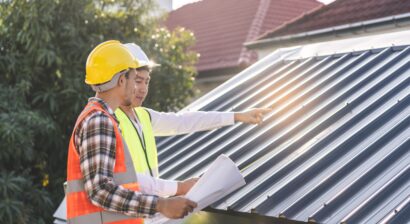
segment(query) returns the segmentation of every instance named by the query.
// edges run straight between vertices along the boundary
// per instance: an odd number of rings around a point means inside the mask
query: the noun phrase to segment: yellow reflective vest
[[[136,107],[134,111],[142,127],[142,139],[139,135],[137,129],[132,122],[128,117],[125,112],[119,108],[114,112],[120,124],[120,128],[123,136],[128,146],[135,169],[136,172],[150,175],[154,177],[158,177],[158,161],[156,144],[155,139],[152,128],[150,114],[145,108],[141,107]]]

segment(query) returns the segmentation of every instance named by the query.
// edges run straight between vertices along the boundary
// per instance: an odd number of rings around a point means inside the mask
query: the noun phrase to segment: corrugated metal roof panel
[[[410,222],[410,73],[410,47],[402,46],[306,58],[295,60],[283,60],[279,63],[272,61],[272,65],[267,67],[214,100],[204,105],[201,110],[235,111],[253,107],[271,107],[275,110],[266,117],[264,124],[257,126],[238,124],[212,131],[162,139],[159,143],[160,170],[163,178],[182,179],[200,174],[220,153],[225,153],[238,164],[248,184],[212,206],[216,209],[258,214],[264,216],[279,217],[294,220],[330,223],[344,222],[351,223],[375,223],[388,221],[394,223]]]
[[[253,107],[272,107],[273,111],[267,116],[264,123],[258,126],[238,124],[216,130],[166,138],[158,141],[160,169],[163,179],[182,179],[202,173],[213,160],[223,152],[237,163],[245,177],[247,184],[214,204],[212,211],[227,214],[249,216],[261,218],[280,220],[314,221],[324,223],[410,223],[410,40],[402,46],[390,45],[397,42],[403,44],[410,31],[401,33],[385,34],[369,39],[367,45],[362,38],[341,42],[317,44],[293,49],[283,49],[261,60],[212,92],[185,108],[195,110],[237,111]],[[378,49],[352,51],[358,46],[364,50],[376,37]],[[54,215],[59,220],[64,218],[60,210],[66,206],[64,202]],[[343,49],[334,49],[335,54],[328,54],[335,46]]]
[[[54,219],[55,217],[54,223],[57,224],[62,223],[66,223],[66,199],[64,196],[64,198],[53,215]]]

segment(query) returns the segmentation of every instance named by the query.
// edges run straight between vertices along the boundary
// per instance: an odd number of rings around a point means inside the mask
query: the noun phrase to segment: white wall
[[[162,9],[168,12],[171,11],[172,11],[173,7],[173,0],[157,0],[158,5],[162,8],[160,9]]]

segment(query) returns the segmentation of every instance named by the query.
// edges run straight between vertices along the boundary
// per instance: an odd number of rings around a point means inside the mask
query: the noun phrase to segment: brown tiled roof
[[[282,25],[273,29],[257,38],[258,40],[263,39],[289,35],[322,29],[342,25],[369,20],[401,14],[410,12],[410,1],[406,0],[336,0],[336,1],[328,5],[319,8],[301,16],[288,23]]]
[[[171,29],[181,26],[193,31],[196,37],[197,42],[193,49],[201,54],[197,67],[198,71],[207,71],[248,65],[256,59],[256,55],[244,47],[243,43],[254,39],[265,32],[279,26],[283,23],[321,5],[317,0],[204,0],[199,2],[189,4],[171,12],[166,22],[166,26]]]

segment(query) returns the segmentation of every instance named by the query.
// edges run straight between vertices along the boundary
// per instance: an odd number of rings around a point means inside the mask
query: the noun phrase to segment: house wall
[[[162,9],[168,12],[172,11],[173,7],[173,0],[157,0],[157,2],[161,9]]]
[[[194,99],[196,99],[201,96],[209,92],[228,80],[234,76],[233,74],[225,74],[227,75],[222,75],[214,77],[210,77],[202,78],[197,79],[196,84],[195,82],[195,87],[198,91]]]
[[[240,72],[247,67],[243,66],[236,66],[238,67],[219,69],[217,70],[199,71],[194,86],[198,91],[196,95],[192,100],[192,101],[197,99],[227,81],[231,78],[236,74]]]

